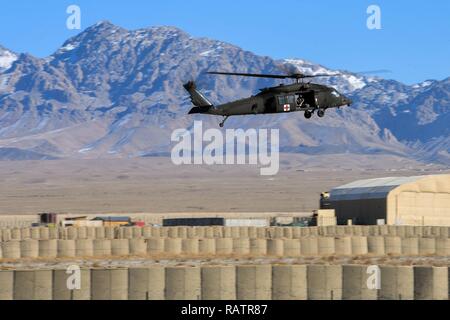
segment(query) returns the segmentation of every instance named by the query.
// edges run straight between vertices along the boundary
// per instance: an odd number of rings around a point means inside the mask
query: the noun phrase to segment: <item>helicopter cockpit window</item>
[[[341,95],[335,90],[334,90],[330,93],[336,97],[339,97]]]
[[[279,105],[283,105],[286,104],[286,97],[284,96],[279,96],[278,99],[278,103]]]
[[[286,97],[287,103],[290,104],[294,104],[295,102],[295,96],[291,95],[287,96]]]

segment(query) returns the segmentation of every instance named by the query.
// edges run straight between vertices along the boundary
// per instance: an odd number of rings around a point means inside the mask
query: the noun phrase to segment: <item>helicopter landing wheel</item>
[[[313,113],[310,111],[305,111],[304,114],[304,116],[306,119],[310,119],[311,118]]]
[[[230,116],[225,116],[222,122],[219,124],[220,128],[223,128],[226,121],[229,117]]]
[[[321,109],[320,108],[317,112],[317,115],[322,118],[323,117],[325,116],[325,110]]]

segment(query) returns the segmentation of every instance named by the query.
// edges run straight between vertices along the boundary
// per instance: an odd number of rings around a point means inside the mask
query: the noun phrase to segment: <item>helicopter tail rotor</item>
[[[189,94],[191,99],[191,101],[196,107],[201,108],[207,108],[209,111],[209,108],[213,107],[213,105],[201,92],[196,89],[196,85],[194,81],[190,81],[183,85],[183,86]],[[201,112],[196,112],[199,113]]]

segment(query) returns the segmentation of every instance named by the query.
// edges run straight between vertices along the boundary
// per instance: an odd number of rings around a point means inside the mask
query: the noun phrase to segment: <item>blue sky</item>
[[[2,2],[0,6],[0,44],[17,52],[28,52],[39,57],[50,55],[67,39],[81,31],[66,29],[67,5],[75,4],[81,7],[83,29],[101,20],[108,20],[125,28],[133,29],[157,25],[169,25],[176,26],[195,36],[204,36],[232,43],[250,51],[275,58],[302,58],[322,64],[328,67],[357,71],[388,69],[393,72],[382,76],[408,83],[414,83],[430,79],[442,79],[450,76],[450,0],[419,1],[343,0],[339,1],[325,0],[306,1],[298,0],[280,0],[272,1],[260,0],[224,1],[202,0],[171,0],[159,1],[137,0],[120,1],[94,0],[45,0],[35,1],[16,0]],[[366,26],[367,15],[366,10],[370,4],[380,5],[382,30],[369,30]]]

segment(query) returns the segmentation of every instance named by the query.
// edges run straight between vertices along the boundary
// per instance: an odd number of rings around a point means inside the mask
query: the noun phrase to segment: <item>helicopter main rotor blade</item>
[[[242,76],[247,77],[254,77],[265,78],[269,78],[284,79],[289,78],[292,76],[286,75],[279,75],[261,74],[241,73],[220,72],[206,72],[207,74],[222,75]]]
[[[271,78],[278,79],[300,79],[307,78],[322,77],[326,77],[337,76],[340,74],[325,74],[307,75],[299,73],[288,75],[284,75],[264,74],[260,74],[242,73],[220,72],[213,71],[211,72],[207,72],[207,74],[222,75],[242,76],[247,77]]]

